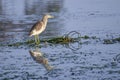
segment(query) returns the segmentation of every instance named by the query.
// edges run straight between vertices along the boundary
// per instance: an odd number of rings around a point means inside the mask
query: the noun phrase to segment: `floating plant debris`
[[[105,39],[103,40],[103,44],[113,44],[119,42],[120,42],[120,37],[112,39]]]
[[[96,42],[98,42],[102,41],[103,44],[110,44],[119,43],[120,41],[120,37],[115,38],[111,39],[106,39],[100,40],[102,39],[95,37],[97,36],[91,36],[91,37],[87,35],[81,36],[82,35],[78,32],[76,31],[72,31],[62,36],[60,36],[52,38],[43,39],[39,42],[44,43],[48,42],[46,43],[58,44],[67,44],[72,43],[79,42],[79,44],[83,44],[87,42],[88,41],[84,42],[81,42],[82,38],[84,40],[91,40],[89,42],[92,40],[96,40]],[[5,44],[5,45],[4,44],[0,44],[0,46],[8,46],[10,47],[14,46],[18,47],[16,46],[27,45],[35,45],[35,41],[32,39],[30,40],[28,40],[24,42],[17,42],[9,44]]]

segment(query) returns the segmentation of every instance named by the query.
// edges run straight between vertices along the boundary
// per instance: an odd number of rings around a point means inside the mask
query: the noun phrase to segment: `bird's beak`
[[[54,16],[50,16],[50,18],[54,18]]]

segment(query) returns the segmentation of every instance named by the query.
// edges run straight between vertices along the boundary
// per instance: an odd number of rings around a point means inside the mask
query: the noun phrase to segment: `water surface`
[[[45,43],[41,43],[42,47],[40,48],[34,46],[30,47],[27,45],[23,45],[19,47],[0,46],[0,79],[3,80],[59,80],[120,80],[120,46],[119,42],[112,44],[103,44],[102,40],[107,38],[108,39],[117,38],[115,37],[120,37],[120,14],[119,5],[120,1],[116,0],[117,1],[109,0],[91,0],[93,1],[85,0],[75,0],[77,1],[71,0],[52,0],[54,1],[46,0],[48,1],[40,0],[28,0],[30,1],[22,0],[0,0],[0,44],[8,44],[18,42],[23,42],[32,38],[28,37],[28,33],[30,29],[34,23],[42,18],[43,14],[48,13],[56,17],[53,19],[49,19],[48,24],[46,29],[40,36],[41,39],[46,38],[50,38],[54,37],[61,36],[71,31],[75,31],[79,32],[82,36],[86,35],[91,36],[95,36],[101,39],[100,43],[90,39],[86,43],[81,45],[78,43],[71,43],[68,45],[55,44],[48,45]],[[38,49],[39,53],[43,54],[42,61],[40,57],[38,62],[34,60],[37,60],[30,55],[29,51],[37,49]],[[53,67],[53,69],[49,71],[45,66],[44,60],[47,60],[49,65]],[[82,42],[86,40],[81,40]]]

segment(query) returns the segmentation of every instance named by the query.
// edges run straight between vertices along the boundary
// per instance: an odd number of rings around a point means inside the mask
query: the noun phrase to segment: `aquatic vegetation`
[[[85,43],[89,44],[94,40],[95,40],[97,44],[97,42],[102,42],[104,44],[110,44],[119,43],[120,41],[120,37],[115,38],[111,39],[101,39],[95,36],[89,36],[87,35],[81,36],[79,32],[73,31],[70,32],[62,36],[55,37],[51,38],[41,39],[41,43],[45,43],[58,44],[65,44],[76,43],[77,42],[79,44],[87,44]],[[7,44],[7,43],[4,45],[5,44],[0,44],[0,46],[4,46],[12,47],[13,46],[17,47],[23,45],[33,46],[36,45],[33,39],[29,39],[31,40],[28,40],[24,42],[18,42]],[[84,41],[81,41],[82,40]]]
[[[90,37],[86,35],[81,37],[81,38],[85,39],[89,39]]]
[[[120,42],[120,37],[112,39],[105,39],[103,40],[103,44],[113,44],[119,42]]]
[[[17,43],[9,44],[8,45],[9,47],[13,46],[17,46],[15,47],[25,44],[22,42],[15,42]]]
[[[113,41],[109,39],[104,39],[103,42],[103,44],[113,44]]]
[[[82,36],[77,38],[65,37],[63,36],[51,38],[45,39],[41,39],[41,43],[45,43],[48,42],[46,43],[57,44],[65,44],[74,43],[80,41],[79,45],[80,44],[84,44],[86,42],[81,42],[82,39],[86,39],[88,40],[91,39],[96,40],[100,39],[94,36],[91,37],[86,35],[84,36]],[[35,45],[35,43],[33,39],[29,40],[28,40],[24,42],[17,42],[9,44],[5,44],[5,45],[4,44],[0,44],[0,46],[8,46],[9,47],[15,46],[18,47],[16,46],[27,45],[33,45],[31,44]],[[105,39],[101,40],[103,41],[103,44],[112,44],[120,42],[120,37],[112,39]],[[88,44],[89,44],[89,43],[88,42]]]
[[[24,43],[29,44],[35,43],[34,42],[34,40],[30,39],[32,40],[28,40]]]
[[[75,41],[76,39],[75,40],[72,38],[68,38],[60,37],[56,37],[54,38],[46,39],[42,39],[41,42],[43,43],[48,42],[46,43],[59,44],[67,44],[73,42],[77,42]],[[6,44],[6,46],[10,47],[14,46],[18,47],[16,46],[26,45],[30,45],[34,44],[35,46],[35,43],[33,39],[29,40],[28,40],[24,42],[17,42],[9,44]],[[0,44],[0,46],[5,46],[2,44]]]
[[[113,42],[120,42],[120,37],[113,39]]]
[[[46,42],[45,41],[49,43],[60,44],[58,43],[63,44],[71,42],[74,42],[74,39],[73,38],[69,38],[59,37],[55,37],[57,38],[52,38],[47,40],[43,40],[42,42]]]

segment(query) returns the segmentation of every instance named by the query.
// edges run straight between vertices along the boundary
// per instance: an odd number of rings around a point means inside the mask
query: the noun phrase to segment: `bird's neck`
[[[42,20],[42,21],[46,27],[48,20],[48,18],[47,17],[43,17]]]

